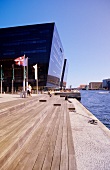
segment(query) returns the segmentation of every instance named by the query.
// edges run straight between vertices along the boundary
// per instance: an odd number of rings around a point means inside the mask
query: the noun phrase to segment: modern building
[[[89,89],[92,90],[97,90],[102,89],[102,82],[90,82],[89,85]]]
[[[110,90],[110,78],[106,79],[104,79],[102,83],[102,87],[105,89]]]
[[[4,91],[11,91],[12,87],[12,80],[14,80],[14,90],[18,90],[22,86],[23,76],[23,66],[19,66],[15,64],[14,60],[19,57],[25,55],[26,59],[28,56],[28,81],[32,86],[32,87],[36,89],[35,71],[33,67],[33,66],[37,64],[38,68],[38,83],[39,89],[50,88],[59,88],[61,84],[61,86],[66,86],[67,68],[67,58],[65,61],[64,55],[64,51],[57,29],[55,23],[47,23],[43,24],[39,24],[22,26],[3,28],[0,29],[0,56],[1,74],[1,78],[3,85],[2,84]]]

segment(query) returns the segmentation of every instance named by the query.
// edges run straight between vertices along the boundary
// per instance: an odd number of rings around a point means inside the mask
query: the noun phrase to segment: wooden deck
[[[38,98],[37,96],[36,100],[32,98],[29,99],[27,105],[25,103],[25,107],[21,107],[18,111],[15,109],[10,110],[9,114],[5,114],[0,117],[0,169],[3,170],[61,170],[77,170],[76,163],[75,154],[72,134],[69,113],[70,110],[74,109],[73,105],[64,99],[59,96],[54,96],[50,97],[47,95],[42,95]]]

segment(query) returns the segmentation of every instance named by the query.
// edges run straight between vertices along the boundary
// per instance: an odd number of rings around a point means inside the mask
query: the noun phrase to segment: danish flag
[[[26,66],[27,65],[26,62],[25,56],[20,56],[22,57],[19,57],[14,60],[17,66],[18,65],[21,66],[19,65]]]

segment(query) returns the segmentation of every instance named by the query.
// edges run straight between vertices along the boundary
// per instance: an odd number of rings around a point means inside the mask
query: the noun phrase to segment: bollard
[[[26,98],[27,96],[27,92],[25,91],[20,93],[20,98]]]
[[[20,93],[20,98],[23,98],[23,92]]]

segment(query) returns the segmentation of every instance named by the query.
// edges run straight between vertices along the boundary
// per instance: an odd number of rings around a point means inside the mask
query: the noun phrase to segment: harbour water
[[[81,90],[81,103],[95,116],[108,128],[110,129],[110,92],[108,91],[92,90]]]

